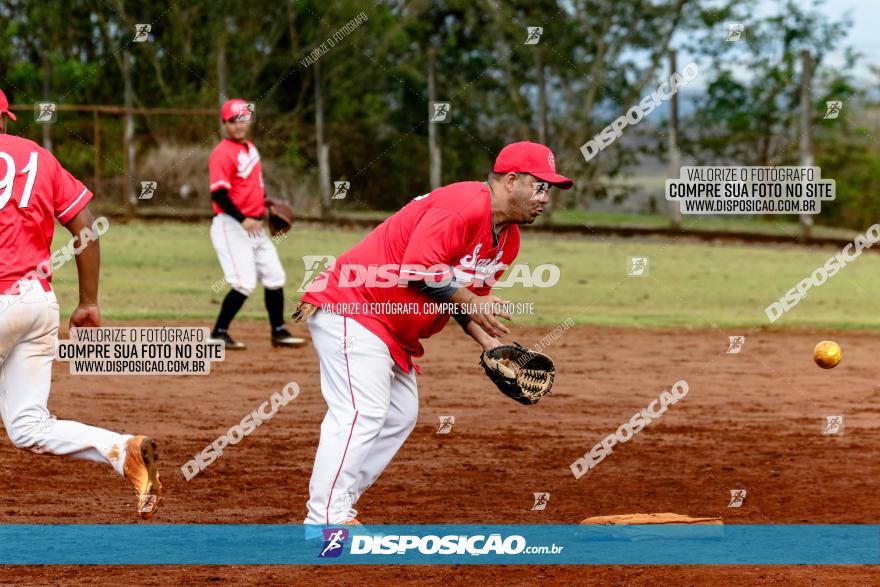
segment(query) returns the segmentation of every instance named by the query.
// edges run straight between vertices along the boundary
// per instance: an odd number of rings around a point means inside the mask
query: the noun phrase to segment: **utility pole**
[[[669,129],[668,138],[668,153],[670,169],[669,174],[670,179],[678,179],[680,175],[681,161],[680,150],[678,144],[678,97],[676,92],[671,95],[669,103],[670,109]],[[667,203],[669,212],[669,226],[671,231],[680,231],[682,221],[679,201],[670,201]],[[673,49],[669,49],[669,58],[670,76],[676,72],[676,51]]]
[[[812,166],[814,161],[812,146],[812,99],[811,95],[812,75],[812,59],[808,50],[803,50],[801,54],[802,69],[800,125],[801,129],[800,152],[800,166]],[[801,214],[799,218],[800,222],[800,237],[803,244],[811,239],[811,230],[813,223],[813,217],[808,214]]]

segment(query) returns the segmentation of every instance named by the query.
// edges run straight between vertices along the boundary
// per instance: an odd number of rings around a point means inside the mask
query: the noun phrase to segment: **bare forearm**
[[[508,304],[507,301],[492,295],[480,296],[463,287],[457,290],[449,299],[453,303],[458,304],[460,308],[459,313],[465,313],[487,334],[492,337],[501,337],[509,333],[509,329],[498,321],[494,316],[500,316],[510,321],[511,317],[501,306]]]
[[[98,240],[89,243],[76,258],[76,262],[79,280],[79,305],[96,305],[98,302],[98,287],[100,267],[100,249]]]
[[[94,218],[86,207],[65,226],[74,237],[73,245],[77,253],[75,258],[78,273],[80,306],[89,305],[96,305],[98,300],[98,286],[100,267],[100,247],[97,238],[87,238],[84,247],[82,237],[87,234],[94,237]]]
[[[464,328],[468,335],[472,337],[484,350],[488,350],[502,345],[496,338],[492,337],[483,330],[479,325],[472,321],[467,324],[468,325]]]
[[[452,295],[449,299],[450,302],[462,305],[469,304],[478,296],[471,291],[464,287],[459,287]]]

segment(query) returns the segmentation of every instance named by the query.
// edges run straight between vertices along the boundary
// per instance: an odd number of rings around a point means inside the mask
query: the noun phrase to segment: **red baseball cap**
[[[235,98],[237,99],[230,99],[223,104],[221,108],[221,120],[225,122],[232,119],[235,119],[244,114],[249,114],[248,103],[241,99]]]
[[[494,173],[522,172],[530,174],[542,181],[564,190],[570,189],[573,185],[573,180],[556,173],[555,159],[551,150],[545,145],[524,141],[507,145],[501,151],[496,159],[494,166]]]
[[[0,115],[5,114],[12,120],[16,122],[16,117],[9,109],[9,104],[7,99],[5,95],[1,89],[0,92]]]

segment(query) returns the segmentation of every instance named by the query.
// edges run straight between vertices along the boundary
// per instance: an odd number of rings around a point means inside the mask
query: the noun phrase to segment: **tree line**
[[[585,162],[580,146],[646,95],[668,71],[668,50],[701,63],[699,90],[689,90],[679,109],[677,143],[682,164],[797,164],[800,83],[798,54],[807,49],[814,59],[814,150],[824,178],[839,174],[838,201],[822,214],[837,223],[859,225],[880,208],[878,158],[873,119],[876,96],[853,79],[853,66],[863,57],[847,50],[847,68],[827,68],[827,54],[844,49],[848,20],[825,18],[815,4],[780,1],[768,15],[756,17],[758,0],[392,0],[385,2],[286,0],[147,2],[143,0],[5,0],[0,7],[0,85],[14,103],[112,104],[135,108],[217,108],[227,97],[240,97],[256,103],[255,136],[264,155],[318,192],[325,213],[332,204],[333,181],[348,180],[353,198],[341,204],[388,211],[439,183],[483,178],[499,148],[517,139],[545,142],[555,150],[559,169],[577,178],[577,187],[557,204],[584,208],[607,196],[613,179],[628,176],[648,157],[664,162],[668,156],[668,115],[661,108],[637,127],[646,140],[621,141]],[[89,133],[19,123],[14,131],[57,144],[77,164],[88,166]],[[135,138],[132,171],[151,143],[139,137],[165,136],[156,117],[130,115],[119,120],[117,131]],[[824,103],[831,98],[844,101],[844,115],[832,123],[824,119]],[[431,102],[449,103],[448,121],[432,122]],[[203,119],[201,133],[216,141],[220,124]],[[729,23],[744,23],[741,39],[729,41]],[[135,41],[142,24],[150,25],[145,41]]]

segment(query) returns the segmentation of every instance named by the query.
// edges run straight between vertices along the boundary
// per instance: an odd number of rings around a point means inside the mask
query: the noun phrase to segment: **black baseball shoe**
[[[286,329],[279,329],[281,330],[274,331],[271,338],[272,347],[299,347],[306,344],[308,340],[301,338],[292,336]]]
[[[227,350],[243,350],[247,348],[245,344],[234,340],[226,333],[215,333],[217,332],[211,334],[211,342],[222,342]]]

